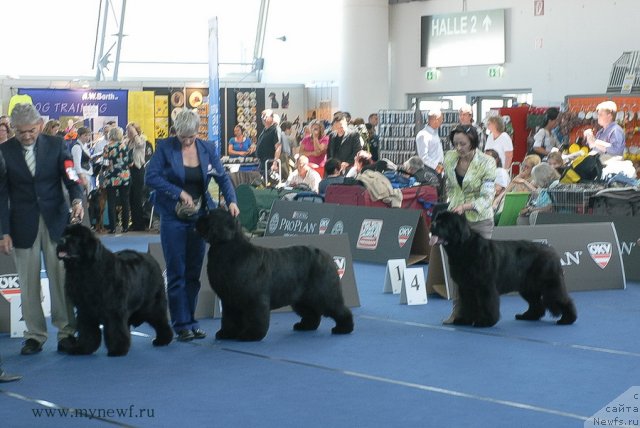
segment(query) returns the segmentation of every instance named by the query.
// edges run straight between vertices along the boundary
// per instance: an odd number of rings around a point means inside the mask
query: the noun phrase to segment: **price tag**
[[[387,264],[383,292],[388,293],[398,294],[401,292],[403,275],[406,268],[406,263],[405,259],[390,259]]]
[[[427,298],[425,280],[423,268],[405,268],[403,277],[400,304],[417,305],[427,304]]]

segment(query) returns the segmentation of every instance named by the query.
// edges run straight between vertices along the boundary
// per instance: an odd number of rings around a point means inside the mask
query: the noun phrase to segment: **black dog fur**
[[[273,249],[256,246],[249,242],[236,219],[225,210],[217,209],[199,219],[196,224],[197,230],[210,245],[207,268],[209,281],[222,303],[221,329],[216,333],[216,339],[235,339],[245,341],[257,341],[263,339],[269,329],[270,311],[290,304],[301,320],[293,326],[295,331],[317,330],[322,316],[332,317],[337,324],[332,329],[333,334],[347,334],[352,332],[354,325],[351,311],[344,304],[339,277],[332,256],[321,250],[304,246],[295,246],[279,249]]]
[[[77,310],[78,340],[71,354],[91,354],[99,348],[101,341],[100,323],[104,325],[104,337],[109,356],[122,356],[127,354],[131,345],[130,325],[137,326],[147,321],[156,331],[156,337],[153,341],[154,346],[168,345],[173,340],[173,333],[168,320],[166,293],[161,269],[157,262],[151,255],[129,250],[124,250],[114,253],[108,250],[88,228],[79,224],[67,226],[57,248],[57,256],[63,261],[66,271],[65,291]]]
[[[514,291],[518,292],[530,304],[527,311],[514,317],[519,320],[538,320],[543,317],[547,309],[555,317],[562,315],[556,324],[573,324],[577,318],[576,309],[565,287],[564,278],[559,256],[550,246],[525,240],[509,241],[488,240],[471,230],[464,216],[449,212],[441,212],[435,219],[431,226],[432,244],[441,243],[448,256],[451,278],[458,284],[460,310],[459,315],[452,322],[456,325],[473,325],[477,327],[489,327],[495,325],[500,318],[499,295]]]

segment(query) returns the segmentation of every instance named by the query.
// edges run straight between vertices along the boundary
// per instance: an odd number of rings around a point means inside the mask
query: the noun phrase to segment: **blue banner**
[[[94,131],[98,131],[105,123],[112,120],[116,121],[118,126],[125,127],[127,122],[128,100],[128,92],[124,90],[93,90],[89,89],[83,90],[55,89],[19,89],[17,93],[31,96],[33,103],[41,115],[53,119],[61,120],[61,128],[64,130],[69,120],[84,122],[84,126],[90,126]]]

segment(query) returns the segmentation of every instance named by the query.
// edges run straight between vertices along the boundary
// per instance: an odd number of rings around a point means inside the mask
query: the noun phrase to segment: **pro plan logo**
[[[279,215],[276,211],[276,213],[274,213],[270,220],[268,225],[268,229],[270,234],[274,234],[277,229],[279,222]]]
[[[333,226],[331,231],[331,235],[339,235],[343,234],[344,230],[344,225],[342,221],[340,220],[338,220]]]
[[[587,248],[591,257],[594,261],[601,269],[605,269],[609,262],[611,258],[612,254],[612,244],[608,242],[595,242],[587,244]]]
[[[333,256],[333,259],[337,267],[337,271],[340,278],[341,280],[345,272],[346,266],[346,258],[342,256]]]
[[[325,233],[328,228],[329,222],[330,224],[330,219],[328,218],[321,218],[319,224],[319,234],[325,234]]]
[[[413,227],[408,225],[404,225],[399,227],[398,234],[398,241],[400,248],[404,247],[404,246],[411,235],[412,231],[413,231]]]

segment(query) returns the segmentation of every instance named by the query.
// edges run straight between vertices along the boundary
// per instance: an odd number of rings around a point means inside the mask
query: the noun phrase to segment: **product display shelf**
[[[427,111],[421,111],[421,124],[416,130],[416,112],[413,110],[381,110],[377,113],[379,118],[378,133],[380,140],[380,145],[379,158],[389,160],[398,166],[417,153],[415,141],[415,137],[420,130],[427,122]],[[443,116],[443,124],[437,129],[445,151],[449,149],[448,136],[458,120],[458,112],[455,110],[442,110]]]

